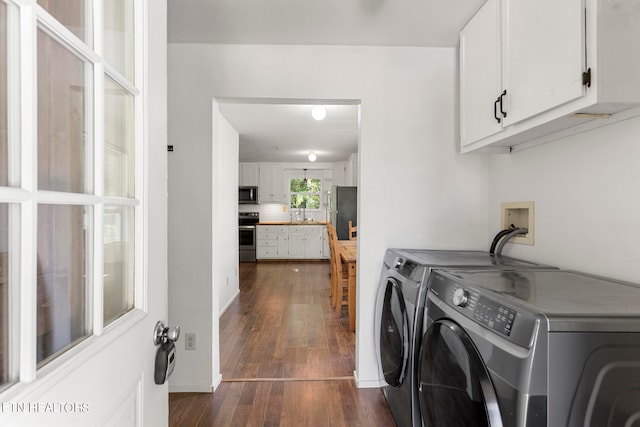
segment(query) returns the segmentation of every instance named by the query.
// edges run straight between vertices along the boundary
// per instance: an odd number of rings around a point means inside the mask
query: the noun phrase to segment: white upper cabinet
[[[259,186],[258,162],[239,162],[239,186]]]
[[[284,167],[280,164],[261,163],[259,166],[259,183],[260,181],[258,192],[260,203],[286,203],[287,198],[284,177]]]
[[[460,33],[460,114],[461,152],[475,151],[506,152],[521,149],[631,117],[640,114],[640,56],[628,53],[640,51],[640,14],[634,11],[634,0],[488,0]]]
[[[498,0],[488,0],[460,33],[460,100],[461,145],[464,146],[501,131],[502,127],[502,119],[498,110],[498,97],[502,91],[501,58],[501,46],[500,13]]]
[[[577,98],[583,96],[582,72],[586,71],[584,43],[584,9],[583,0],[502,0],[503,62],[502,67],[504,96],[500,93],[505,126],[518,122]]]

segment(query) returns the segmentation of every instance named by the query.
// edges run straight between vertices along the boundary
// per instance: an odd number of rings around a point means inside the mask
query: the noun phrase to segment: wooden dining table
[[[357,244],[357,240],[337,240],[341,261],[341,262],[347,266],[348,276],[348,314],[350,329],[354,331],[356,322],[355,318],[356,314],[356,278]]]

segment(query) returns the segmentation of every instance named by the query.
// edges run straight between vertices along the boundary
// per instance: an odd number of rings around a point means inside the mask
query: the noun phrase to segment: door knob
[[[169,327],[165,327],[162,321],[158,321],[154,329],[153,336],[153,343],[157,346],[168,341],[172,342],[176,342],[179,338],[180,332],[180,326]]]

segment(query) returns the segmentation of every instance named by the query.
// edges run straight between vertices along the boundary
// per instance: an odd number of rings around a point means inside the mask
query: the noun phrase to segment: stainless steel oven
[[[239,212],[239,262],[256,262],[256,225],[259,221],[259,212]]]

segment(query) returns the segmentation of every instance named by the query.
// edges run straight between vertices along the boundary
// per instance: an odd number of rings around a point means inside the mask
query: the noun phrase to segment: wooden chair
[[[331,304],[339,312],[343,306],[348,306],[348,278],[344,275],[343,266],[340,257],[336,231],[334,226],[330,224],[327,225],[327,230],[329,238],[330,250],[331,272],[331,283],[330,290]]]
[[[357,238],[357,226],[353,226],[351,220],[348,221],[349,235],[348,233],[349,240],[356,240]]]

